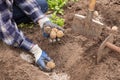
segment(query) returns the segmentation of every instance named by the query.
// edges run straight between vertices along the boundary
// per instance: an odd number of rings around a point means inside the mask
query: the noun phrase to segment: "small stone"
[[[98,17],[99,15],[98,11],[94,11],[94,16]]]
[[[53,43],[56,42],[56,39],[53,39]]]
[[[57,37],[57,41],[60,41],[62,39],[58,38]]]
[[[113,31],[117,31],[118,29],[118,27],[117,26],[113,26],[112,29]]]
[[[96,56],[93,56],[93,58],[96,58]]]
[[[49,42],[52,43],[54,41],[51,39],[49,39]]]

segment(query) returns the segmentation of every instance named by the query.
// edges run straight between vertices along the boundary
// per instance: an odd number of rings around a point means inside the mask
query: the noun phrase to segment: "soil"
[[[31,65],[27,62],[21,59],[18,53],[20,53],[20,51],[18,50],[13,50],[14,48],[9,47],[2,43],[0,43],[1,44],[0,51],[0,65],[1,63],[0,68],[0,80],[41,80],[39,79],[45,80],[49,80],[48,75],[47,77],[44,73],[43,75],[43,72],[38,69],[40,68],[35,67],[32,65]]]
[[[51,58],[55,61],[56,65],[56,69],[52,72],[65,73],[66,73],[70,76],[70,80],[119,80],[120,78],[119,73],[120,75],[120,57],[119,53],[112,51],[111,51],[105,56],[104,57],[100,63],[96,64],[96,57],[97,51],[99,47],[102,42],[102,40],[98,42],[93,41],[89,39],[84,36],[75,34],[73,33],[71,28],[73,19],[75,13],[81,14],[86,16],[87,12],[87,8],[88,0],[81,0],[75,3],[71,2],[70,2],[64,7],[65,13],[64,17],[66,21],[65,22],[65,35],[61,40],[60,42],[54,43],[49,43],[48,39],[46,39],[43,37],[41,32],[38,26],[28,30],[29,29],[22,29],[25,35],[35,42],[36,43],[44,50],[46,50]],[[45,72],[40,71],[38,67],[33,63],[34,64],[31,64],[21,59],[20,56],[21,53],[25,51],[21,50],[7,46],[1,42],[0,53],[0,80],[49,80],[48,76],[43,73]],[[99,13],[102,18],[101,20],[106,26],[111,27],[115,25],[119,28],[120,26],[120,1],[118,0],[97,0],[96,9]],[[120,46],[120,38],[119,34],[115,37],[115,41],[114,43],[118,46]],[[66,80],[64,79],[56,79],[59,80]]]

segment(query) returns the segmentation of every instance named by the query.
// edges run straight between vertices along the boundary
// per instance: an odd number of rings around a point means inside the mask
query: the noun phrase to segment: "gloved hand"
[[[48,72],[52,70],[50,69],[48,69],[46,65],[47,62],[52,61],[52,60],[47,54],[45,51],[41,50],[39,46],[38,45],[34,45],[32,49],[29,51],[34,54],[37,65],[39,66],[41,70]]]
[[[36,63],[38,64],[41,69],[41,70],[45,71],[49,71],[51,70],[47,68],[45,62],[47,63],[47,62],[51,61],[51,59],[44,50],[43,52],[42,50],[42,53],[40,57],[39,58]]]
[[[51,31],[53,27],[54,28],[57,28],[59,30],[64,31],[64,29],[56,24],[52,23],[49,19],[50,18],[45,17],[41,19],[38,21],[38,22],[42,30],[43,34],[43,36],[49,38],[50,36],[50,32],[48,33],[45,32],[45,28],[48,27],[50,27]]]
[[[46,21],[43,26],[44,27],[48,26],[52,28],[57,28],[59,30],[64,31],[64,29],[56,24],[52,23],[49,19],[49,21]]]

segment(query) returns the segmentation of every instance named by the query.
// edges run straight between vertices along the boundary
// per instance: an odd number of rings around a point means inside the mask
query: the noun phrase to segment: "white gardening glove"
[[[52,23],[49,19],[48,17],[43,17],[45,18],[40,19],[38,22],[42,30],[43,34],[43,36],[49,38],[50,36],[50,32],[48,33],[46,33],[44,29],[47,27],[50,27],[52,31],[53,28],[58,28],[56,29],[60,30],[64,32],[64,29],[56,24]]]
[[[48,26],[52,28],[56,28],[63,31],[65,30],[56,24],[52,23],[48,17],[43,17],[42,19],[38,20],[38,22],[41,28],[43,29],[43,28]]]
[[[46,72],[51,71],[51,70],[47,68],[45,62],[48,62],[53,60],[48,56],[46,52],[42,50],[41,49],[38,45],[34,45],[30,51],[33,55],[34,53],[35,61],[37,64],[41,69],[41,70],[46,71]]]

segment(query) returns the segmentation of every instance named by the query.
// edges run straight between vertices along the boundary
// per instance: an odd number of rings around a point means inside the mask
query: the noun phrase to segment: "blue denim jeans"
[[[28,23],[32,21],[20,8],[16,5],[14,3],[13,8],[13,18],[17,24],[24,23]],[[47,12],[48,8],[48,4],[46,0],[36,0],[39,5],[40,6],[43,13]]]

